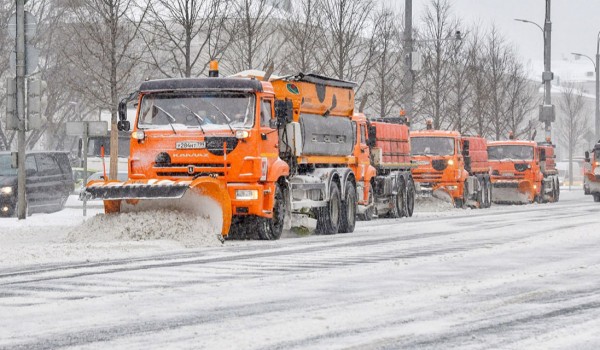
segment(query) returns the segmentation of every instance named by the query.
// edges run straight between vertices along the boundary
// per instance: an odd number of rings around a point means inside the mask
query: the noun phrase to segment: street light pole
[[[551,140],[551,122],[555,121],[555,111],[551,101],[551,82],[553,79],[553,73],[551,70],[551,29],[552,25],[550,17],[551,13],[551,0],[546,0],[546,6],[544,26],[543,28],[535,22],[523,19],[514,19],[518,21],[532,24],[536,26],[542,31],[544,40],[544,71],[542,74],[542,80],[544,84],[544,100],[543,105],[540,106],[539,120],[545,122],[545,138],[547,141]]]
[[[409,120],[414,119],[413,112],[414,89],[412,65],[413,55],[412,23],[412,0],[405,0],[405,17],[404,40],[404,46],[406,55],[405,58],[405,71],[404,78],[408,87],[408,91],[405,108],[407,116]]]

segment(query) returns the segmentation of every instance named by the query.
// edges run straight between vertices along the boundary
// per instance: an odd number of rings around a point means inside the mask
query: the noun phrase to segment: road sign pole
[[[83,146],[83,181],[82,181],[85,187],[86,183],[88,176],[87,170],[88,164],[87,158],[88,154],[88,123],[84,121],[83,126],[83,134],[82,138]],[[87,200],[86,196],[83,196],[83,216],[85,217],[87,213]]]
[[[17,92],[16,96],[17,102],[17,115],[19,120],[18,131],[18,187],[17,215],[19,220],[25,219],[27,210],[26,195],[26,171],[25,167],[26,153],[25,137],[26,127],[25,102],[25,68],[26,64],[25,39],[25,17],[24,4],[25,0],[16,0],[16,7],[17,28],[16,39],[16,78]]]

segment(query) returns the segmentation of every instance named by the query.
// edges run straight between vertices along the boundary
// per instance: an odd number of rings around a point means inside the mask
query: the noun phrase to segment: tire
[[[493,186],[489,177],[486,179],[487,185],[488,195],[488,199],[487,203],[486,208],[490,208],[492,204],[493,188]]]
[[[348,181],[345,187],[345,199],[342,203],[341,209],[342,208],[340,217],[339,230],[340,233],[350,233],[354,231],[355,226],[356,222],[357,204],[357,199],[356,188],[352,182]]]
[[[363,214],[358,214],[358,219],[361,221],[370,221],[373,219],[375,211],[374,204],[375,206],[375,201],[373,193],[373,188],[372,184],[370,184],[368,194],[368,207]]]
[[[406,199],[406,209],[407,207],[406,216],[411,218],[414,212],[414,208],[416,193],[414,182],[412,179],[409,179],[408,183]]]
[[[477,198],[478,208],[480,208],[480,209],[485,207],[484,200],[485,200],[484,196],[485,188],[485,181],[483,177],[478,177],[478,181],[480,185],[479,187],[480,187],[479,191],[477,193]]]
[[[555,201],[558,202],[560,197],[560,183],[558,179],[558,177],[555,182],[556,182],[556,194]]]
[[[339,192],[338,183],[332,182],[330,189],[329,201],[325,207],[316,208],[315,212],[317,219],[317,223],[316,232],[320,234],[336,234],[339,230],[339,222],[341,207],[340,190]]]
[[[257,233],[260,239],[265,240],[276,240],[280,238],[282,233],[285,219],[286,207],[284,192],[278,182],[275,186],[274,198],[273,213],[273,218],[257,218],[259,222]]]
[[[455,207],[464,209],[466,206],[467,199],[466,198],[466,194],[467,182],[465,181],[463,185],[463,196],[464,197],[455,199]]]
[[[593,194],[594,203],[595,202],[600,202],[600,194],[594,193],[596,194]]]
[[[388,215],[389,218],[400,218],[405,216],[406,204],[406,187],[403,180],[399,179],[398,183],[397,194],[392,196],[392,207]]]

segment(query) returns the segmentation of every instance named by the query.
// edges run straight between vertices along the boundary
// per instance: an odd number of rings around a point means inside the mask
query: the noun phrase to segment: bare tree
[[[398,106],[403,92],[403,60],[402,29],[398,19],[403,17],[390,9],[383,7],[374,14],[373,22],[374,26],[373,44],[374,52],[372,60],[369,85],[372,86],[372,90],[374,97],[374,103],[372,108],[378,116],[383,117],[394,115],[393,108]]]
[[[467,51],[468,51],[469,61],[468,68],[469,72],[468,77],[471,88],[471,97],[468,109],[471,116],[472,129],[479,135],[486,136],[489,125],[488,114],[489,116],[489,102],[490,96],[487,81],[486,72],[488,68],[489,60],[483,49],[483,35],[478,30],[472,33]]]
[[[230,50],[226,51],[226,66],[230,68],[233,72],[243,70],[260,68],[264,67],[273,59],[281,45],[281,39],[276,35],[277,29],[276,21],[274,17],[277,12],[277,8],[273,6],[269,0],[234,0],[233,9],[233,21],[227,28],[229,35],[234,38],[231,44]]]
[[[281,64],[281,68],[286,71],[317,72],[321,72],[325,65],[325,61],[316,54],[323,43],[324,32],[322,27],[323,17],[323,9],[321,1],[317,0],[298,0],[294,4],[287,19],[281,22],[279,27],[285,38],[284,48],[285,52],[285,63]]]
[[[424,63],[423,70],[417,81],[417,88],[421,90],[421,97],[422,111],[432,118],[434,128],[439,129],[448,125],[447,106],[450,95],[452,80],[450,57],[456,54],[456,46],[451,40],[458,27],[458,21],[451,17],[451,7],[448,0],[431,0],[427,7],[423,18],[424,26],[422,30]]]
[[[148,17],[143,26],[142,37],[148,47],[149,62],[153,69],[157,70],[163,75],[167,77],[179,76],[184,77],[198,76],[204,73],[210,61],[214,59],[220,59],[230,43],[230,37],[226,31],[230,2],[226,0],[176,0],[154,0],[149,2]]]
[[[339,79],[356,81],[360,88],[366,80],[370,62],[373,56],[373,48],[370,38],[364,29],[369,21],[373,6],[373,0],[322,0],[324,5],[325,29],[327,37],[323,46],[323,56],[327,64],[326,69],[327,73]]]
[[[509,131],[518,138],[524,135],[530,135],[537,124],[533,119],[526,120],[531,115],[539,103],[540,99],[538,92],[538,85],[528,79],[526,71],[520,62],[513,61],[507,80],[507,100],[506,107],[507,126]]]
[[[507,130],[506,113],[506,103],[508,91],[507,86],[509,79],[511,65],[515,57],[512,51],[507,46],[504,39],[501,35],[496,27],[493,27],[487,37],[486,52],[488,62],[487,79],[487,85],[490,93],[489,106],[489,122],[492,129],[492,137],[498,141]]]
[[[462,133],[468,130],[469,126],[469,122],[467,114],[468,106],[468,102],[471,98],[472,93],[471,86],[471,81],[468,79],[472,65],[471,61],[477,58],[467,50],[468,46],[468,41],[463,39],[452,43],[454,53],[449,56],[451,84],[450,87],[450,94],[448,104],[448,110],[449,122],[451,129],[455,130]]]
[[[138,35],[140,26],[146,15],[147,7],[138,7],[133,0],[67,0],[72,16],[69,34],[71,41],[66,48],[64,58],[69,64],[69,68],[75,73],[70,80],[70,84],[78,89],[81,94],[101,108],[111,110],[110,179],[116,179],[118,150],[117,109],[119,97],[132,89],[132,73],[143,55],[143,45],[139,45]]]
[[[569,163],[569,183],[572,187],[573,179],[573,156],[577,147],[584,141],[584,134],[589,128],[589,124],[585,102],[583,93],[580,87],[573,84],[567,84],[563,89],[557,102],[557,106],[560,113],[558,117],[559,128],[557,133],[559,141],[567,147]]]

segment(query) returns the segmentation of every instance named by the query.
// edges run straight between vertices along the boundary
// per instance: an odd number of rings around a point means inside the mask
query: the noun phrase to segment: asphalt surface
[[[436,215],[421,215],[408,219],[361,222],[353,234],[289,238],[274,242],[226,242],[223,247],[182,250],[176,253],[94,262],[44,264],[0,270],[0,349],[99,348],[289,349],[316,348],[384,349],[575,348],[600,349],[600,205],[578,191],[563,194],[560,203],[520,206],[497,206],[487,210],[454,210]]]

